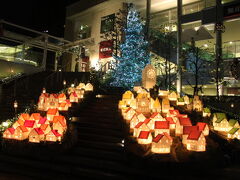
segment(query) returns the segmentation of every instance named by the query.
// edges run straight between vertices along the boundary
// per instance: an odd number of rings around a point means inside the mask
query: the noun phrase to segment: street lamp
[[[17,101],[15,100],[13,105],[15,110],[15,115],[17,115],[17,111],[18,105]]]
[[[43,87],[42,93],[46,93],[46,89],[44,88]]]
[[[66,80],[63,81],[64,89],[65,89],[66,84]]]
[[[74,84],[71,84],[71,87],[74,88]]]

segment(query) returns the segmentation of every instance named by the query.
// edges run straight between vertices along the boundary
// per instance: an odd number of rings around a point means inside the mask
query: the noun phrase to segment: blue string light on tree
[[[125,40],[123,44],[121,44],[120,48],[121,52],[121,56],[119,56],[113,57],[117,60],[118,64],[117,63],[116,68],[113,73],[113,77],[114,81],[110,84],[118,87],[132,88],[136,82],[140,82],[141,80],[142,69],[149,63],[150,59],[150,58],[149,54],[147,50],[148,46],[148,42],[146,40],[145,42],[144,26],[140,19],[140,16],[138,12],[132,7],[130,7],[129,10],[127,17],[127,25],[125,29],[124,28],[125,36]]]

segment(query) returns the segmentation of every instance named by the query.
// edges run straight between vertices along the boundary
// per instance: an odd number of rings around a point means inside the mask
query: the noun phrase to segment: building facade
[[[85,4],[80,1],[67,7],[65,30],[65,39],[73,42],[73,46],[81,47],[76,55],[70,54],[64,56],[63,67],[67,71],[87,71],[91,68],[107,70],[109,67],[105,66],[114,59],[111,57],[112,47],[112,43],[103,38],[104,32],[111,31],[112,26],[114,26],[114,19],[119,10],[124,8],[126,3],[133,3],[139,11],[141,16],[144,18],[146,17],[146,0],[95,0],[88,4]],[[221,70],[225,79],[230,83],[232,87],[226,88],[220,93],[225,94],[240,94],[238,80],[233,78],[232,65],[233,59],[237,65],[240,54],[240,36],[238,36],[238,31],[240,27],[240,2],[236,0],[222,0],[220,10],[216,5],[217,0],[182,0],[182,15],[181,19],[182,25],[182,43],[190,44],[193,38],[195,42],[195,46],[204,50],[213,57],[216,52],[216,43],[219,38],[216,34],[215,27],[217,14],[219,14],[223,25],[223,29],[221,35],[221,40],[222,58],[224,62],[225,70]],[[167,1],[163,0],[151,0],[150,29],[154,29],[164,34],[171,32],[176,34],[177,28],[177,0],[171,0]],[[204,94],[214,95],[216,86],[210,82],[204,82],[203,91]],[[183,87],[187,93],[192,94],[192,88],[185,83]],[[170,64],[173,67],[176,63],[176,58],[173,54]],[[161,54],[157,54],[159,61],[164,60]],[[157,68],[158,75],[161,75],[160,68]]]

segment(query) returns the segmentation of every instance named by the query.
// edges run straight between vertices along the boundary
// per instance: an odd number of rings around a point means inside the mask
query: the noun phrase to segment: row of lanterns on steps
[[[29,142],[38,143],[42,141],[50,141],[54,142],[62,140],[63,136],[67,130],[67,123],[65,117],[59,112],[64,111],[68,111],[68,108],[71,107],[72,103],[78,103],[80,99],[84,98],[84,91],[93,91],[93,87],[92,84],[88,83],[85,85],[84,83],[80,83],[77,87],[72,86],[68,88],[67,93],[51,94],[46,93],[46,89],[44,87],[42,93],[39,98],[38,105],[38,109],[40,112],[30,114],[24,113],[20,114],[16,121],[8,128],[3,132],[3,138],[7,139],[24,140],[28,139]],[[14,103],[14,108],[17,108],[17,104]],[[45,113],[45,116],[40,115]]]
[[[170,106],[170,101],[184,102],[176,105],[181,106],[187,106],[192,103],[196,111],[202,111],[202,103],[198,97],[194,97],[193,102],[190,102],[188,96],[182,97],[183,101],[179,99],[179,98],[176,92],[163,91],[159,91],[159,98],[153,99],[151,98],[149,93],[145,90],[138,87],[134,89],[137,93],[136,99],[131,91],[127,91],[123,94],[122,98],[119,102],[119,106],[118,106],[121,111],[123,117],[128,125],[129,125],[130,131],[139,144],[150,145],[152,153],[170,153],[174,138],[178,136],[181,137],[183,143],[188,150],[201,152],[206,150],[206,141],[205,136],[208,136],[209,132],[208,124],[202,122],[198,122],[197,125],[193,126],[191,121],[187,114],[182,114],[177,110]],[[161,103],[158,99],[161,98]]]

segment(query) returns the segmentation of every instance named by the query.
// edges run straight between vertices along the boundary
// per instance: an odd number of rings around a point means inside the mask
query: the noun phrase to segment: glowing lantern
[[[75,91],[77,95],[78,99],[82,99],[84,96],[84,90],[82,89],[76,89]],[[73,91],[73,93],[74,93],[74,92]]]
[[[57,141],[61,141],[61,139],[62,135],[56,130],[51,130],[47,135],[46,133],[45,140],[47,141],[56,142]]]
[[[130,128],[132,129],[140,122],[142,122],[147,118],[141,113],[137,115],[135,114],[132,118],[130,122]]]
[[[209,134],[209,127],[207,123],[199,122],[198,121],[197,125],[199,129],[199,131],[202,131],[204,136],[208,136]]]
[[[161,153],[159,154],[166,153],[170,153],[171,149],[171,147],[173,140],[171,136],[167,133],[162,133],[164,134],[158,134],[154,139],[153,137],[151,151],[154,153]]]
[[[71,103],[69,99],[68,98],[65,102],[67,103],[68,107],[71,107]]]
[[[62,103],[66,101],[66,95],[63,93],[62,93],[58,95],[58,99],[59,103]]]
[[[165,132],[169,134],[170,134],[170,130],[169,127],[170,129],[169,122],[167,121],[155,121],[154,132],[155,136],[159,134],[161,134]]]
[[[75,91],[71,93],[70,96],[70,102],[72,103],[76,102],[74,103],[78,103],[78,97]]]
[[[158,98],[157,97],[153,103],[152,110],[152,112],[161,112],[161,105]]]
[[[173,130],[176,128],[176,123],[172,117],[167,117],[165,118],[167,122],[168,120],[170,127],[170,129]]]
[[[84,83],[79,83],[79,86],[78,84],[77,89],[85,89],[85,87],[86,87]]]
[[[203,117],[210,117],[211,116],[211,112],[209,108],[204,108],[203,111]]]
[[[178,136],[182,135],[183,133],[183,127],[186,126],[192,126],[191,120],[189,118],[185,118],[179,117],[176,123],[176,128],[175,135]]]
[[[235,139],[233,138],[240,139],[240,128],[232,128],[228,133],[227,137],[230,139]]]
[[[136,99],[137,103],[137,107],[136,111],[138,112],[145,113],[149,113],[150,111],[150,99],[148,98],[148,94],[138,94],[137,98]]]
[[[69,106],[68,105],[66,102],[62,102],[64,103],[59,103],[58,110],[61,111],[68,111]]]
[[[188,150],[193,151],[201,152],[206,150],[206,142],[205,137],[201,131],[197,131],[198,130],[194,131],[191,131],[186,141],[186,146]]]
[[[48,121],[52,122],[54,117],[55,116],[59,116],[59,114],[58,109],[49,109],[47,112],[47,117]]]
[[[41,128],[34,128],[34,130],[33,128],[29,134],[29,142],[36,143],[40,143],[40,141],[44,141],[44,133]]]
[[[130,105],[128,105],[134,109],[137,109],[137,104],[136,99],[132,99],[130,102]]]
[[[41,117],[40,113],[32,113],[29,119],[30,120],[39,121]]]
[[[184,102],[186,105],[190,104],[190,100],[188,96],[187,95],[183,97],[184,101]]]
[[[182,139],[182,143],[185,145],[187,141],[187,139],[189,135],[191,132],[192,131],[200,131],[198,126],[184,126],[183,129]]]
[[[49,124],[49,122],[46,117],[41,117],[37,124],[37,127],[39,127],[43,124]]]
[[[124,118],[125,120],[130,121],[135,113],[136,113],[134,109],[132,108],[128,108],[125,113]]]
[[[219,131],[228,132],[231,127],[230,127],[225,113],[214,113],[213,118],[213,122],[214,130]]]
[[[141,144],[151,144],[152,142],[152,136],[150,132],[151,131],[141,131],[139,134],[138,139],[138,143]]]
[[[85,91],[93,91],[93,85],[91,83],[87,83],[85,87]]]
[[[25,121],[26,120],[19,119],[11,126],[15,129],[19,126],[23,126]]]
[[[26,121],[24,120],[29,120],[30,119],[30,115],[26,113],[22,113],[22,115],[21,113],[18,119],[21,120]]]
[[[13,137],[14,139],[19,140],[24,140],[28,138],[29,131],[28,130],[25,126],[18,126],[15,131]]]
[[[126,105],[130,105],[132,99],[134,99],[134,96],[132,92],[130,91],[126,91],[122,96],[122,100]]]
[[[198,112],[202,111],[202,103],[200,99],[199,100],[199,96],[194,96],[193,103],[193,110],[194,110]]]
[[[51,130],[51,128],[49,124],[41,124],[40,129],[41,127],[41,129],[44,133],[45,134],[49,133]]]
[[[178,96],[176,92],[172,91],[168,96],[168,99],[171,101],[177,101]]]
[[[39,98],[38,105],[38,110],[45,111],[45,105],[46,107],[48,102],[49,96],[49,94],[45,93],[42,93]]]
[[[15,130],[14,128],[8,128],[4,131],[3,136],[3,138],[9,139],[13,139],[13,137]]]
[[[159,96],[162,97],[168,97],[169,91],[164,90],[160,90],[159,88]]]
[[[134,137],[138,137],[140,132],[143,131],[149,131],[150,130],[148,126],[143,122],[139,122],[134,128],[133,135]]]
[[[155,121],[166,121],[164,119],[159,112],[157,112],[153,113],[150,117],[150,119],[153,119]]]
[[[34,120],[25,120],[24,125],[28,130],[30,130],[37,127],[37,122],[36,124]]]
[[[170,109],[170,103],[168,99],[167,98],[163,98],[162,101],[162,111],[163,113],[167,113]]]
[[[70,87],[69,89],[68,87],[68,94],[70,94],[74,92],[75,92],[76,89],[74,87]]]
[[[118,108],[121,109],[125,108],[127,106],[125,104],[121,99],[118,104]]]
[[[184,99],[180,97],[181,98],[177,98],[177,100],[176,105],[179,106],[184,106],[185,104]]]
[[[57,131],[61,134],[63,134],[63,132],[65,132],[67,128],[66,121],[65,117],[63,116],[54,116],[53,121],[53,129],[55,130],[59,130]]]

